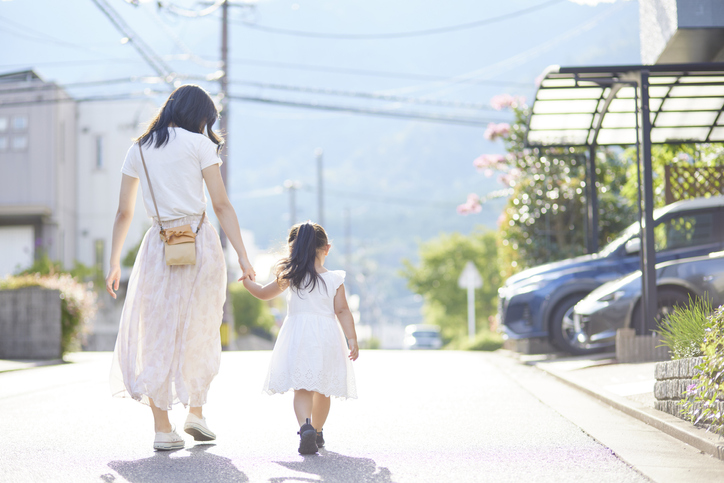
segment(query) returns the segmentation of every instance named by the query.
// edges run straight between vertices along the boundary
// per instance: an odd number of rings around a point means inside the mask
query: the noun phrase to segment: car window
[[[417,337],[428,337],[432,338],[437,337],[440,335],[436,332],[432,331],[417,331],[417,332],[412,333],[413,337],[419,338]]]
[[[697,246],[713,242],[715,241],[713,217],[713,213],[702,213],[676,216],[663,222],[654,228],[654,234],[655,243],[657,251],[664,250],[671,250],[681,248]]]

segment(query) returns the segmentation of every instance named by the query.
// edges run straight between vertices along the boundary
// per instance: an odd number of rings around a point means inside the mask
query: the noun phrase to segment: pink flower
[[[483,154],[474,160],[473,165],[479,170],[493,169],[497,169],[505,163],[505,156],[498,154]]]
[[[510,132],[511,126],[507,123],[489,123],[484,135],[485,138],[492,141],[500,137],[507,137]]]
[[[511,108],[515,109],[525,103],[525,98],[521,96],[513,96],[509,94],[503,94],[491,97],[490,104],[492,108],[499,111],[504,109]]]
[[[457,213],[464,215],[476,213],[479,213],[482,209],[479,196],[473,193],[470,193],[465,203],[462,204],[457,207]]]

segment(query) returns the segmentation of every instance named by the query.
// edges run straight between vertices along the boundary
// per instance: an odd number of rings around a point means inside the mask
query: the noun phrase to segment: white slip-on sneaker
[[[168,450],[183,449],[185,444],[184,441],[175,430],[175,428],[170,432],[166,433],[162,432],[156,432],[153,448],[156,450]]]
[[[194,440],[199,441],[208,441],[215,440],[216,436],[208,427],[205,418],[199,418],[189,412],[184,427],[184,431],[188,434],[194,437]]]

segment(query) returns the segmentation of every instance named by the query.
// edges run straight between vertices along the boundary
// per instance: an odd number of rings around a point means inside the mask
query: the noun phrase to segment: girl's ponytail
[[[304,289],[313,290],[319,284],[326,286],[324,281],[315,269],[315,263],[318,250],[327,246],[328,240],[326,233],[321,226],[310,221],[296,225],[290,230],[288,241],[290,252],[288,257],[280,261],[277,267],[277,281],[286,280],[292,288],[297,290]]]

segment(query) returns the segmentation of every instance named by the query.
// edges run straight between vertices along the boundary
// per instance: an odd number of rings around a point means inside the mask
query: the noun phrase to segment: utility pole
[[[220,168],[222,179],[225,187],[227,184],[228,174],[228,163],[229,159],[228,152],[228,142],[229,138],[228,123],[229,118],[228,103],[228,15],[229,1],[225,0],[222,5],[221,48],[221,68],[222,74],[220,78],[220,98],[221,108],[220,129],[225,139],[224,145],[221,152],[223,162]],[[222,248],[226,250],[227,242],[227,238],[222,228],[219,234]]]
[[[350,210],[347,206],[344,210],[344,224],[345,252],[345,269],[347,274],[351,274],[351,259],[352,255],[351,246],[351,214]]]
[[[318,205],[318,218],[317,223],[322,226],[324,226],[324,214],[323,191],[323,152],[322,148],[317,148],[314,152],[316,157],[317,171],[317,183]]]
[[[300,182],[289,180],[284,181],[284,187],[289,193],[289,217],[290,225],[295,225],[297,217],[296,214],[296,191],[300,186]]]

